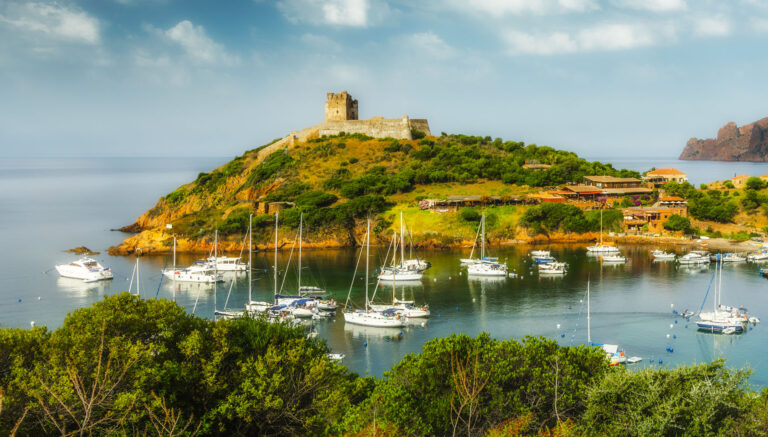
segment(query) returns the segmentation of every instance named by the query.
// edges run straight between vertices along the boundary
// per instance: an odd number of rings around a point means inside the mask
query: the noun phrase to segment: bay
[[[420,252],[432,265],[420,283],[399,285],[395,292],[430,305],[433,317],[394,331],[346,326],[341,316],[314,324],[334,352],[345,354],[344,363],[356,372],[379,376],[409,353],[417,353],[427,340],[457,333],[475,335],[484,331],[499,339],[539,335],[557,340],[562,345],[577,345],[586,343],[586,309],[584,300],[587,282],[591,283],[592,341],[620,344],[628,354],[644,357],[635,368],[697,363],[724,357],[732,368],[750,367],[754,372],[749,382],[758,388],[768,386],[768,373],[760,352],[768,339],[765,328],[759,324],[742,335],[715,335],[696,331],[695,324],[675,316],[671,310],[698,310],[712,279],[713,268],[688,270],[669,263],[653,263],[648,252],[656,247],[630,246],[620,248],[631,259],[627,265],[609,267],[586,255],[583,246],[551,246],[554,256],[570,264],[569,274],[560,278],[543,278],[533,271],[528,246],[496,247],[489,249],[521,277],[479,280],[467,278],[457,259],[468,256],[468,250]],[[131,222],[160,197],[198,175],[226,162],[228,158],[111,158],[107,159],[17,159],[0,162],[0,240],[5,243],[0,254],[0,326],[27,328],[32,323],[58,327],[68,312],[88,306],[108,295],[127,290],[136,258],[107,256],[104,251],[127,235],[108,230]],[[214,308],[240,309],[248,298],[248,284],[245,275],[229,274],[225,283],[214,286],[161,282],[160,270],[169,262],[168,256],[141,257],[141,297],[173,299],[199,316],[213,317]],[[304,251],[303,283],[327,288],[338,301],[346,302],[359,252],[353,249]],[[762,297],[767,284],[751,263],[724,266],[724,304],[747,306],[758,318],[768,314],[768,303]],[[114,271],[116,278],[112,282],[90,284],[59,278],[52,266],[77,258],[62,251],[82,244],[103,252],[95,257]],[[267,299],[273,294],[272,253],[257,253],[254,258],[253,299]],[[296,288],[295,263],[289,266],[283,283],[289,252],[280,252],[281,285],[286,292]],[[359,268],[350,293],[350,305],[363,304],[364,279]],[[372,265],[379,266],[387,248],[372,249]],[[392,299],[391,285],[377,290],[377,300]],[[179,255],[178,264],[192,263],[198,256]],[[717,165],[708,162],[712,174]]]

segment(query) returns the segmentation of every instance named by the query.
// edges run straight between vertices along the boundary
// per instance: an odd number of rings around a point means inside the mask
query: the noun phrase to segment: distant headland
[[[768,162],[768,118],[764,118],[758,121],[739,127],[733,122],[729,122],[718,131],[717,138],[700,139],[696,138],[690,138],[679,158],[681,160],[735,161],[760,162]]]

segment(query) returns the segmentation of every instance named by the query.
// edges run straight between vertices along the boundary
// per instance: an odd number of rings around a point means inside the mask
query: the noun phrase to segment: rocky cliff
[[[692,138],[688,141],[679,159],[684,160],[736,161],[768,162],[768,118],[764,118],[758,121],[739,127],[733,122],[729,122],[718,131],[717,138],[702,139]]]

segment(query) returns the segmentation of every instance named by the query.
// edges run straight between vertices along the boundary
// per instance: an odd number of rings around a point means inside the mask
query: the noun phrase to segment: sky
[[[224,0],[84,0],[34,1],[0,0],[0,156],[26,157],[137,156],[232,156],[323,120],[326,93],[346,90],[359,100],[360,119],[373,116],[427,118],[433,133],[447,132],[496,137],[570,150],[591,157],[676,157],[690,137],[712,137],[729,120],[741,125],[768,116],[768,0],[419,0]]]

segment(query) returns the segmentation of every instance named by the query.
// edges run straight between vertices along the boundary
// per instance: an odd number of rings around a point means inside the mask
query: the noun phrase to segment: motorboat
[[[530,252],[530,256],[535,259],[535,258],[540,257],[551,257],[551,252],[548,250],[535,250]]]
[[[55,267],[57,271],[62,277],[78,279],[88,282],[92,282],[113,279],[113,275],[110,268],[105,268],[97,261],[91,258],[85,257],[67,264],[57,265]]]
[[[217,273],[211,265],[206,263],[202,263],[198,264],[194,264],[186,268],[176,268],[163,270],[163,275],[172,281],[181,282],[214,283],[223,281],[223,275]]]
[[[764,251],[762,251],[758,253],[750,254],[747,256],[747,260],[751,262],[763,262],[768,261],[768,251],[762,250]]]
[[[655,261],[672,261],[676,259],[676,255],[675,253],[671,253],[661,250],[655,250],[650,253]]]
[[[678,258],[678,263],[681,265],[706,264],[711,263],[709,257],[698,252],[693,251]]]
[[[730,262],[742,262],[746,261],[746,257],[735,253],[725,253],[727,254],[719,255],[715,255],[717,256],[721,256],[721,259],[723,263]]]
[[[627,258],[623,256],[618,254],[616,255],[611,255],[607,254],[601,256],[601,259],[604,264],[622,264],[627,262]]]
[[[216,270],[221,271],[246,271],[248,266],[247,264],[242,261],[239,257],[234,257],[220,256],[218,257],[210,257],[206,260],[209,264],[213,265]]]
[[[567,264],[563,262],[553,262],[545,265],[539,266],[539,275],[559,275],[567,273]]]
[[[287,306],[288,311],[296,318],[311,318],[318,313],[318,309],[316,308],[315,303],[313,299],[306,298],[304,299],[299,299],[292,302]]]

